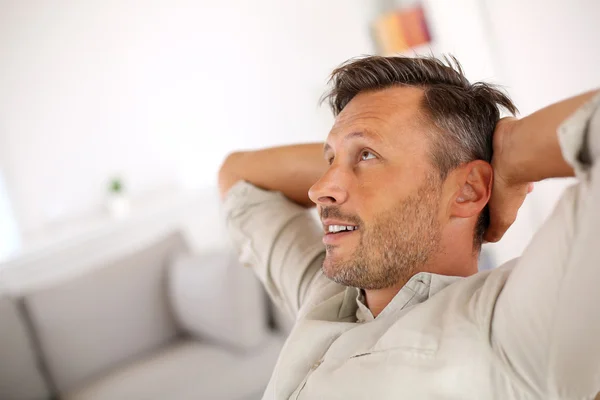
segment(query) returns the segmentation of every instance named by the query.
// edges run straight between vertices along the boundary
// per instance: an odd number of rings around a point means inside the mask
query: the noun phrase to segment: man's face
[[[379,91],[361,93],[354,98],[338,116],[326,142],[324,156],[330,163],[329,171],[310,189],[309,196],[317,205],[326,233],[323,239],[327,252],[323,267],[326,276],[341,284],[367,289],[380,289],[390,287],[418,272],[438,246],[441,234],[440,215],[441,184],[437,169],[432,164],[428,154],[430,144],[426,132],[427,126],[419,106],[423,93],[419,88],[398,87]],[[352,229],[334,233],[338,225],[348,226]]]

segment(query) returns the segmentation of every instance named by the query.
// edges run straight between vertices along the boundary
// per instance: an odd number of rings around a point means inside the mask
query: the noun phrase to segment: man
[[[591,92],[554,104],[520,120],[512,118],[499,120],[499,106],[513,113],[516,109],[504,94],[484,83],[470,84],[457,65],[430,58],[368,57],[346,63],[333,72],[329,100],[336,118],[326,143],[291,146],[231,154],[220,169],[220,184],[229,228],[243,263],[254,268],[274,301],[296,317],[296,324],[284,347],[264,397],[270,399],[592,399],[600,390],[600,290],[600,227],[600,94]],[[566,191],[555,210],[519,259],[495,270],[476,273],[481,241],[498,241],[515,218],[532,181],[577,175],[580,182]],[[306,210],[316,203],[322,226]]]

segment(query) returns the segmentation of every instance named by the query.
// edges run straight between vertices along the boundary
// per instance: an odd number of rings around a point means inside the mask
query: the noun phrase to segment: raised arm
[[[510,132],[505,136],[506,144],[506,151],[505,160],[499,166],[509,182],[521,183],[542,180],[548,178],[574,176],[574,169],[564,157],[559,143],[558,130],[562,123],[596,95],[599,91],[591,91],[551,105],[520,120],[513,119],[507,128]]]
[[[254,151],[236,152],[228,156],[221,168],[219,175],[219,186],[222,198],[238,180],[244,180],[258,187],[268,190],[281,192],[289,199],[305,207],[315,206],[308,197],[308,190],[323,174],[327,168],[327,164],[323,156],[323,143],[312,143],[277,147]]]
[[[507,120],[498,126],[493,166],[502,179],[500,186],[494,185],[497,196],[504,196],[500,191],[525,185],[529,182],[554,177],[575,175],[580,179],[578,184],[566,190],[554,211],[536,235],[514,267],[496,300],[490,324],[490,340],[501,361],[539,398],[574,399],[592,399],[600,390],[600,289],[600,126],[600,95],[594,91],[557,103],[520,120]]]
[[[529,183],[549,178],[574,176],[573,166],[563,157],[557,133],[559,125],[578,109],[592,98],[598,91],[592,91],[587,93],[553,104],[522,119],[506,118],[499,122],[494,135],[494,158],[492,162],[494,170],[494,187],[490,201],[491,224],[486,233],[485,240],[491,242],[498,241],[515,220],[519,209],[528,191]]]
[[[323,230],[321,225],[306,207],[313,205],[308,198],[308,190],[327,168],[323,155],[323,144],[303,144],[255,151],[234,153],[227,158],[218,174],[228,231],[243,264],[253,269],[276,304],[293,316],[298,312],[311,289],[317,281],[329,283],[320,270],[325,252],[322,240]]]

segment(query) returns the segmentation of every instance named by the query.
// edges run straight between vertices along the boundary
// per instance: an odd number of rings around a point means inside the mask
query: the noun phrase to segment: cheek
[[[369,170],[358,174],[357,184],[353,187],[349,197],[354,199],[352,206],[363,221],[367,223],[383,213],[394,209],[406,199],[418,192],[419,188],[423,183],[423,179],[420,178],[422,171],[419,174],[416,170],[416,165],[411,168],[388,168],[377,170]]]
[[[361,196],[360,201],[356,209],[358,215],[364,224],[365,232],[373,229],[375,225],[380,224],[382,215],[389,214],[391,210],[395,209],[401,201],[397,194],[388,192],[385,188],[383,188],[375,193],[368,193]]]
[[[372,182],[368,185],[365,185],[357,196],[359,199],[363,209],[365,213],[377,214],[382,211],[387,210],[402,202],[406,198],[410,195],[410,185],[397,182],[393,182],[390,180],[381,180],[377,182]]]
[[[379,191],[374,190],[370,187],[362,186],[363,187],[358,187],[354,194],[350,194],[350,198],[352,198],[352,204],[350,205],[362,222],[368,224],[376,210],[381,207],[382,200],[380,197]]]

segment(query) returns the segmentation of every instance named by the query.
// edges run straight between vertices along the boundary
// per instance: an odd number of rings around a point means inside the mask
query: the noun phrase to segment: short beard
[[[340,284],[370,290],[388,288],[408,281],[412,276],[421,271],[432,253],[439,248],[441,230],[437,219],[441,189],[436,178],[430,177],[419,189],[417,193],[404,200],[396,207],[379,215],[367,228],[362,225],[357,232],[361,235],[360,245],[348,259],[336,261],[324,259],[323,270],[327,277]],[[338,210],[328,207],[327,213],[331,216],[341,216]],[[326,246],[328,253],[335,250],[330,246]],[[344,220],[357,220],[355,216]]]

